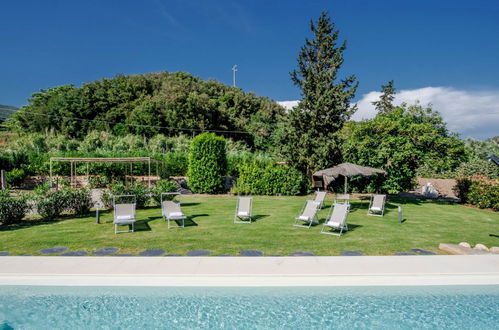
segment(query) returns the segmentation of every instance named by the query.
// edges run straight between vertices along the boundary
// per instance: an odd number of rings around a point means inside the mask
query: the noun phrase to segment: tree
[[[302,98],[298,106],[289,112],[281,129],[284,134],[281,141],[283,148],[282,152],[289,164],[307,173],[310,178],[314,170],[340,163],[341,157],[340,140],[337,133],[357,108],[350,106],[350,100],[354,97],[358,84],[354,75],[341,80],[337,78],[338,71],[343,63],[343,53],[346,48],[346,41],[338,42],[339,32],[326,12],[322,12],[317,22],[311,21],[310,27],[314,37],[312,40],[306,39],[305,44],[300,50],[298,58],[298,68],[291,72],[291,79],[301,90]]]
[[[372,102],[378,112],[383,113],[387,113],[391,112],[394,108],[393,102],[396,91],[394,87],[394,81],[392,80],[385,85],[382,85],[382,89],[379,101],[376,101]]]
[[[362,187],[361,189],[384,191],[391,193],[396,193],[409,190],[413,187],[417,169],[423,164],[432,169],[437,173],[455,170],[467,158],[464,143],[446,129],[446,125],[439,113],[428,107],[424,108],[418,104],[410,106],[404,104],[396,107],[389,113],[379,113],[373,119],[345,126],[343,150],[346,161],[366,166],[384,169],[389,174],[385,177],[381,177],[368,181],[370,187]]]

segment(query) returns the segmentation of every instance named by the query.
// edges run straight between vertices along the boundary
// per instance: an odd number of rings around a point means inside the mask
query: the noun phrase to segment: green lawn
[[[223,254],[238,255],[239,251],[246,249],[261,249],[267,255],[286,255],[295,251],[308,251],[318,255],[337,255],[346,250],[359,251],[367,255],[390,255],[396,252],[406,252],[415,247],[438,252],[439,242],[456,243],[466,241],[472,244],[482,243],[488,246],[499,246],[499,214],[445,202],[425,201],[409,199],[389,199],[385,217],[366,216],[367,202],[354,202],[348,220],[350,230],[341,237],[320,234],[321,226],[316,226],[309,229],[292,227],[293,220],[301,209],[307,197],[254,197],[253,213],[259,218],[253,224],[233,224],[233,217],[236,201],[236,197],[218,196],[181,196],[183,213],[191,217],[192,222],[188,221],[186,228],[168,230],[159,208],[152,208],[137,211],[136,233],[114,234],[111,211],[103,212],[100,225],[95,224],[95,217],[66,218],[56,221],[25,221],[22,225],[0,226],[0,251],[9,251],[11,255],[28,254],[37,255],[40,249],[57,246],[65,246],[72,250],[82,250],[90,253],[97,248],[110,247],[120,248],[120,252],[137,254],[144,249],[165,249],[167,254],[186,254],[189,250],[204,249],[212,251],[212,255]],[[397,223],[397,205],[402,206],[405,223]],[[324,221],[331,201],[327,200],[325,208],[319,213],[320,221]]]

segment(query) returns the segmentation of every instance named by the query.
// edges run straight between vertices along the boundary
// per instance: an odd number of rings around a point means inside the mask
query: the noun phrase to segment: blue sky
[[[306,37],[310,36],[308,21],[317,18],[323,9],[329,12],[348,45],[342,70],[344,74],[355,74],[361,83],[355,100],[363,104],[388,80],[393,79],[397,89],[412,92],[412,97],[437,104],[445,119],[454,117],[453,113],[466,114],[466,109],[475,114],[475,119],[487,118],[484,123],[479,121],[472,127],[460,127],[459,120],[449,126],[462,134],[481,138],[499,134],[499,109],[490,102],[499,99],[499,1],[272,1],[193,1],[189,0],[99,1],[19,1],[2,1],[0,8],[0,104],[20,106],[27,103],[29,96],[40,89],[65,84],[77,84],[123,73],[127,74],[157,71],[185,71],[204,78],[212,78],[228,84],[232,83],[231,65],[238,64],[237,83],[242,89],[280,101],[300,99],[300,92],[289,79],[289,72],[296,67],[297,54]],[[462,98],[470,101],[459,111],[445,102],[440,104],[426,94],[418,94],[430,87],[438,88],[439,100]],[[482,98],[479,107],[472,102],[477,94]],[[368,118],[370,109],[364,108],[358,112]],[[455,93],[442,96],[445,91]]]

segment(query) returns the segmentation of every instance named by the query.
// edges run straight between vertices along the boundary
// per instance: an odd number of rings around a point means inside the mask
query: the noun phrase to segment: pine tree
[[[376,109],[379,113],[390,113],[394,108],[393,102],[395,95],[396,91],[394,87],[394,81],[392,80],[387,83],[387,85],[382,85],[381,95],[379,101],[376,101],[372,102]]]
[[[302,99],[297,107],[289,112],[286,123],[286,131],[283,149],[283,154],[291,165],[305,172],[310,176],[316,170],[338,164],[341,160],[340,139],[337,133],[356,110],[355,106],[350,106],[350,100],[354,97],[358,84],[354,75],[341,80],[337,78],[338,71],[343,63],[343,53],[346,48],[346,41],[338,42],[339,32],[326,12],[322,12],[317,22],[310,21],[310,26],[314,39],[305,39],[305,45],[301,48],[298,58],[298,68],[291,72],[292,81],[301,89]]]

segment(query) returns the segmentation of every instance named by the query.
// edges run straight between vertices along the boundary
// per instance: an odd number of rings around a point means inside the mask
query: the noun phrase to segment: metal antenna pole
[[[233,87],[236,87],[236,77],[237,65],[235,65],[232,67],[233,75]]]

